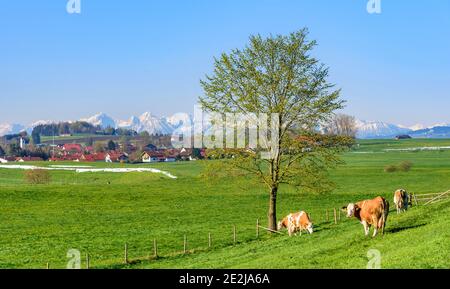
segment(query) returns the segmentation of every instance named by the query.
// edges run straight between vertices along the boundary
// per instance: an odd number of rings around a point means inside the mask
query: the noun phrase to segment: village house
[[[142,157],[142,162],[146,163],[159,162],[174,162],[178,160],[186,161],[191,160],[196,160],[193,156],[193,149],[182,149],[172,149],[150,150],[145,150],[142,154],[141,159]]]
[[[128,162],[128,155],[125,153],[123,153],[115,151],[111,151],[111,152],[106,153],[105,158],[105,162]]]
[[[67,154],[79,153],[83,153],[83,149],[81,145],[82,144],[64,144],[62,148],[63,152]]]
[[[190,149],[182,148],[179,153],[179,156],[181,160],[186,161],[191,161],[196,160],[193,155],[193,149]]]
[[[144,151],[142,154],[141,158],[143,163],[150,163],[163,161],[164,159],[165,158],[163,153],[154,151]]]

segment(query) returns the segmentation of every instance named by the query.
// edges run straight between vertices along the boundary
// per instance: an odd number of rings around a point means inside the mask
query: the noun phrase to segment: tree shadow
[[[409,226],[405,226],[397,227],[393,228],[385,229],[385,232],[393,233],[397,233],[406,230],[413,229],[421,227],[427,225],[427,223],[420,223],[422,224],[418,224]]]

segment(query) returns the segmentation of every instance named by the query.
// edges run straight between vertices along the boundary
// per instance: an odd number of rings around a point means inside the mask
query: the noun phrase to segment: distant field
[[[56,141],[62,141],[82,139],[89,138],[94,138],[98,137],[98,135],[84,134],[77,134],[79,135],[65,136],[56,136],[53,138],[53,136],[41,136],[41,142],[46,143],[44,142],[49,142],[53,141],[53,139]]]
[[[402,149],[411,148],[434,147],[446,147],[450,146],[450,139],[417,139],[397,140],[390,139],[386,140],[359,140],[360,147],[355,150],[364,152],[368,151],[379,152],[388,149]]]
[[[386,196],[391,203],[394,190],[401,187],[416,193],[435,193],[450,189],[450,151],[382,152],[386,148],[399,148],[423,146],[450,146],[450,140],[416,140],[398,141],[373,140],[362,142],[356,153],[350,152],[344,155],[345,164],[331,174],[338,187],[333,191],[323,195],[306,194],[289,187],[282,187],[279,196],[278,216],[281,217],[292,211],[305,210],[311,213],[317,230],[313,235],[292,238],[262,233],[259,241],[255,241],[255,222],[258,217],[265,226],[268,194],[261,186],[243,178],[224,178],[211,183],[206,182],[199,176],[203,170],[203,162],[162,163],[138,166],[159,168],[176,175],[176,180],[158,174],[144,173],[83,173],[51,171],[52,183],[48,185],[26,185],[23,180],[23,170],[0,169],[0,215],[3,220],[0,224],[0,268],[44,268],[47,262],[54,268],[64,268],[67,262],[67,249],[76,248],[84,254],[89,253],[92,267],[122,267],[124,243],[128,243],[130,259],[137,263],[126,267],[166,268],[364,268],[367,262],[367,250],[373,248],[382,251],[382,266],[390,268],[450,268],[450,247],[448,243],[450,235],[450,214],[448,202],[428,207],[415,207],[404,215],[396,216],[393,212],[389,217],[386,236],[373,240],[364,238],[362,226],[355,220],[344,220],[336,226],[325,222],[325,209],[338,208],[350,202],[380,195]],[[410,160],[414,165],[410,172],[384,173],[384,166]],[[146,261],[148,254],[152,252],[153,238],[158,238],[160,260]],[[75,165],[92,165],[96,167],[137,167],[132,165],[97,163],[81,163]],[[184,234],[188,236],[188,248],[194,251],[186,256],[181,255]],[[237,227],[237,246],[232,246],[232,225]],[[213,248],[208,250],[208,233],[212,234]],[[56,163],[60,165],[74,165],[74,163]],[[36,165],[55,165],[48,163],[40,163]]]

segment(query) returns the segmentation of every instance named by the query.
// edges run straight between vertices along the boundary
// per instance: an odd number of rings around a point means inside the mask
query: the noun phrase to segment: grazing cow
[[[364,227],[365,235],[368,236],[370,228],[373,224],[374,228],[373,238],[375,237],[381,228],[383,235],[389,211],[389,202],[381,197],[377,197],[372,200],[367,200],[355,203],[356,204],[351,203],[346,207],[341,208],[347,212],[347,217],[356,217],[361,223]]]
[[[305,230],[311,234],[313,233],[313,225],[308,214],[304,211],[300,211],[300,212],[290,214],[281,220],[278,224],[277,228],[280,230],[284,228],[287,228],[290,237],[294,233],[298,232],[302,233],[302,230]]]
[[[407,211],[408,210],[408,206],[410,202],[410,199],[406,190],[402,189],[398,189],[394,194],[394,202],[397,212],[397,214],[399,214],[403,211]]]

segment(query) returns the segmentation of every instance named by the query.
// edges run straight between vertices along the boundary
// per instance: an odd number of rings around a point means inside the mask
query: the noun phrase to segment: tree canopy
[[[344,136],[320,135],[317,130],[321,123],[328,121],[335,111],[343,107],[344,102],[340,97],[340,90],[328,81],[329,69],[311,54],[317,42],[308,39],[308,29],[303,29],[285,36],[281,35],[263,38],[261,35],[251,36],[249,43],[244,49],[235,49],[228,54],[224,53],[214,61],[214,72],[201,81],[205,96],[200,98],[200,103],[206,111],[225,114],[227,113],[276,115],[279,126],[271,132],[270,139],[277,139],[277,151],[270,159],[261,158],[262,146],[254,150],[238,149],[233,152],[233,157],[228,161],[214,163],[228,169],[214,170],[208,169],[210,173],[217,174],[221,172],[232,173],[241,173],[257,178],[268,188],[270,198],[268,216],[269,228],[276,230],[276,199],[280,184],[290,184],[309,191],[328,191],[331,187],[327,171],[340,163],[338,152],[354,143],[352,139]],[[209,156],[219,153],[224,153],[222,149],[209,150]]]

